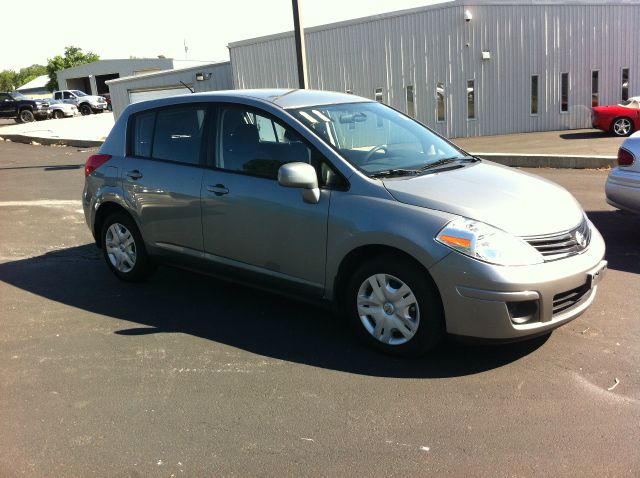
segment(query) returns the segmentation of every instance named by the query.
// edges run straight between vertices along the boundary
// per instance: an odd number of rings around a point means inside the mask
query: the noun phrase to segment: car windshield
[[[75,95],[79,97],[89,96],[87,94],[79,90],[72,90],[71,92]]]
[[[415,173],[423,169],[468,158],[465,154],[414,120],[382,104],[375,102],[364,102],[306,107],[293,110],[293,115],[315,132],[353,165],[371,176],[382,172],[396,172]]]
[[[24,100],[28,99],[27,97],[22,94],[18,92],[10,92],[9,95],[15,100]]]

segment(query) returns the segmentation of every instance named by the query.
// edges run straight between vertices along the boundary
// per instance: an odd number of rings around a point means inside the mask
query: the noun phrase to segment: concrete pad
[[[114,124],[114,118],[112,113],[106,112],[98,114],[61,119],[55,119],[19,124],[8,125],[0,128],[0,138],[22,143],[57,144],[81,147],[101,146]]]
[[[521,156],[528,155],[543,155],[547,157],[616,157],[618,149],[625,138],[615,137],[601,131],[593,129],[581,129],[577,130],[549,131],[504,135],[461,138],[453,138],[453,142],[465,150],[481,156],[497,153]]]

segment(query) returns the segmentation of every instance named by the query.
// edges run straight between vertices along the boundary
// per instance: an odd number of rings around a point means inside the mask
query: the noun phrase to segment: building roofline
[[[513,0],[503,1],[495,0],[455,0],[439,3],[389,12],[336,22],[304,28],[305,33],[313,33],[362,24],[424,12],[442,10],[452,8],[463,8],[469,6],[540,6],[544,5],[581,6],[640,6],[640,0]],[[232,42],[227,45],[229,49],[237,47],[250,45],[294,36],[294,31],[288,31]]]
[[[169,69],[158,71],[156,71],[144,74],[128,76],[106,81],[105,83],[108,85],[122,83],[120,82],[130,81],[134,79],[140,79],[166,75],[172,73],[177,73],[193,71],[200,70],[205,68],[230,64],[230,61],[226,60],[228,61],[215,62],[191,66],[183,68]]]

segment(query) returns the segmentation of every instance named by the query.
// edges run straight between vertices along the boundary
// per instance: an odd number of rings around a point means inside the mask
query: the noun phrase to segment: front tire
[[[79,107],[79,111],[83,116],[90,115],[92,114],[92,110],[90,106],[91,105],[84,103],[86,104],[81,104]]]
[[[611,125],[611,133],[616,136],[621,137],[625,137],[630,135],[633,131],[633,126],[632,122],[629,118],[625,117],[619,117],[614,120]]]
[[[351,324],[359,336],[370,345],[385,353],[403,356],[420,356],[434,349],[441,341],[445,333],[444,316],[441,300],[435,284],[427,272],[410,259],[397,256],[389,255],[372,259],[360,266],[352,276],[346,291],[346,311]]]
[[[145,280],[154,272],[154,266],[148,255],[141,235],[134,221],[127,215],[123,213],[114,213],[107,218],[102,227],[101,238],[103,257],[107,265],[114,274],[122,280],[135,282]]]
[[[53,114],[53,118],[56,119],[60,119],[64,118],[64,113],[60,110],[54,110]]]
[[[26,123],[35,121],[35,116],[34,118],[33,112],[27,109],[24,109],[19,112],[18,118],[20,123]]]

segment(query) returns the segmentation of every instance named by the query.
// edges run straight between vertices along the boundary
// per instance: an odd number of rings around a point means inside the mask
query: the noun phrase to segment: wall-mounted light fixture
[[[484,50],[481,52],[482,58],[482,60],[489,60],[491,59],[491,55],[490,51],[486,50]]]
[[[471,21],[473,17],[473,16],[470,10],[465,10],[464,13],[464,19],[467,23]]]
[[[211,73],[206,73],[198,72],[200,73],[196,73],[196,80],[199,81],[204,81],[210,79],[211,75]]]

